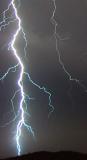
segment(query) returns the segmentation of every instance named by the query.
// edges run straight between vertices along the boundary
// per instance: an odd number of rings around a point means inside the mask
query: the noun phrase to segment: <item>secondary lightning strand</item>
[[[29,81],[35,86],[41,90],[43,90],[47,95],[48,93],[49,101],[49,105],[50,109],[49,107],[50,112],[49,110],[48,119],[54,110],[54,106],[52,104],[52,99],[51,101],[52,94],[48,91],[47,90],[43,85],[42,87],[34,82],[31,78],[29,74],[30,73],[24,72],[24,75],[28,77]]]
[[[56,0],[52,0],[52,1],[54,5],[54,9],[52,14],[51,21],[54,26],[54,35],[56,43],[56,47],[57,55],[59,60],[59,64],[60,64],[63,70],[66,74],[68,77],[70,81],[74,81],[80,85],[85,91],[86,93],[87,91],[86,86],[79,81],[81,80],[72,77],[72,76],[67,70],[61,58],[61,56],[58,45],[58,40],[61,41],[62,40],[66,40],[66,38],[62,39],[57,32],[57,28],[58,24],[56,20],[55,19],[55,15],[57,8],[56,4]]]
[[[15,92],[13,96],[10,101],[11,101],[12,109],[13,110],[9,112],[14,114],[14,118],[3,125],[0,125],[0,128],[3,128],[11,124],[15,121],[16,121],[19,116],[20,112],[19,114],[19,110],[16,114],[15,108],[14,101],[17,95],[18,94],[22,91],[20,89],[16,91]],[[28,113],[27,109],[28,111],[28,107],[26,101],[27,98],[30,102],[30,100],[35,100],[35,98],[31,97],[28,95],[24,93],[25,98],[24,102],[25,106],[25,111],[24,111],[26,116],[30,118],[32,116]]]
[[[19,65],[20,64],[18,64],[14,66],[9,68],[8,69],[5,73],[0,79],[0,81],[5,79],[11,70],[13,71],[11,72],[16,72],[16,70]]]
[[[25,42],[24,52],[26,57],[26,55],[27,41],[25,33],[21,25],[21,20],[19,16],[18,17],[18,12],[15,4],[15,0],[11,0],[10,4],[9,2],[8,8],[3,12],[3,19],[1,23],[0,24],[1,25],[0,28],[1,29],[4,27],[5,30],[5,27],[9,25],[10,23],[15,21],[15,19],[18,23],[18,27],[14,35],[13,34],[13,38],[12,40],[9,44],[8,50],[10,50],[11,49],[18,62],[18,64],[14,66],[9,68],[5,74],[0,78],[0,80],[4,80],[6,78],[10,71],[15,72],[16,72],[16,69],[19,65],[21,69],[19,76],[18,82],[19,90],[16,91],[13,96],[11,100],[12,108],[12,109],[14,113],[14,117],[15,115],[14,119],[9,122],[8,122],[4,125],[6,126],[10,124],[15,121],[19,116],[20,118],[19,122],[18,120],[16,135],[16,139],[18,155],[22,154],[21,153],[21,148],[20,139],[22,132],[22,126],[24,125],[32,135],[34,137],[35,137],[34,132],[31,126],[25,123],[25,115],[26,113],[29,117],[31,115],[27,114],[27,106],[26,99],[27,97],[30,101],[31,100],[35,98],[31,98],[24,92],[23,83],[23,75],[27,76],[30,82],[41,90],[42,90],[48,95],[49,99],[49,105],[50,109],[48,117],[50,116],[54,109],[53,105],[51,104],[52,100],[51,102],[51,96],[52,96],[50,92],[44,87],[42,87],[35,83],[30,77],[29,73],[25,72],[24,69],[24,65],[20,57],[19,56],[15,47],[15,43],[18,36],[21,31]],[[19,106],[18,114],[17,115],[15,111],[14,100],[16,96],[20,91],[21,97],[21,98]],[[6,17],[6,14],[10,9],[11,6],[13,9],[14,14],[15,18],[14,20],[9,20],[11,19]],[[24,110],[24,103],[26,107],[26,110]],[[8,23],[7,21],[8,19]]]

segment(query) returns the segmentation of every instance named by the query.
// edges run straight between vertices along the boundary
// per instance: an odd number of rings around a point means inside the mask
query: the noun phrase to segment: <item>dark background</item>
[[[22,38],[21,33],[17,40],[16,47],[20,56],[23,57],[23,61],[26,71],[30,73],[32,79],[38,84],[47,88],[52,94],[52,103],[55,109],[52,115],[48,118],[49,111],[48,100],[48,96],[34,86],[29,82],[27,78],[24,78],[24,86],[26,93],[35,98],[35,100],[28,102],[28,111],[32,117],[26,119],[35,131],[36,141],[34,141],[32,137],[24,127],[22,133],[21,142],[22,150],[22,154],[30,152],[38,151],[43,150],[55,151],[66,150],[78,151],[87,153],[87,94],[84,89],[73,81],[69,81],[68,77],[63,70],[59,62],[56,50],[55,39],[53,35],[54,31],[54,26],[51,22],[51,18],[53,13],[54,7],[54,3],[50,0],[21,0],[21,4],[19,10],[18,8],[18,13],[21,18],[23,27],[25,31],[28,43],[27,50],[27,58],[24,57],[24,53],[23,49],[24,45],[24,41]],[[86,0],[56,0],[56,5],[57,9],[55,15],[55,19],[58,23],[57,32],[62,38],[67,37],[67,40],[58,40],[58,47],[61,55],[61,59],[63,62],[67,70],[73,77],[79,79],[87,88],[87,4]],[[6,79],[0,82],[0,126],[3,126],[14,118],[10,99],[11,99],[14,93],[18,89],[17,82],[19,71],[18,69],[17,72],[10,72]],[[7,51],[8,44],[11,40],[13,34],[17,28],[17,24],[14,22],[0,32],[0,77],[6,72],[9,67],[14,66],[17,62],[11,51]],[[0,158],[10,156],[17,155],[16,143],[15,139],[17,120],[5,127],[0,127]],[[10,1],[11,0],[0,0],[0,13],[2,13],[7,7]],[[19,94],[14,101],[15,105],[15,112],[17,113],[20,96],[19,98]],[[0,14],[0,21],[2,21],[2,14]]]

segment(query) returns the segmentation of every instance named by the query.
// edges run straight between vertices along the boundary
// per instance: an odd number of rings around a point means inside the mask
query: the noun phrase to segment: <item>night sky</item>
[[[58,22],[57,31],[58,34],[63,40],[58,39],[58,47],[62,60],[67,71],[71,74],[72,78],[77,78],[86,87],[84,88],[79,85],[74,81],[70,81],[69,78],[62,68],[59,62],[58,55],[56,49],[56,42],[54,36],[54,26],[51,22],[51,18],[53,13],[54,7],[52,0],[20,0],[21,2],[20,7],[17,2],[16,5],[18,8],[18,13],[22,21],[22,25],[24,29],[28,43],[27,50],[26,48],[27,55],[25,58],[24,53],[24,41],[22,36],[20,33],[15,45],[19,55],[22,59],[26,71],[29,72],[31,77],[33,81],[41,86],[45,86],[52,94],[52,104],[55,108],[54,111],[48,119],[49,112],[48,97],[44,92],[40,90],[36,87],[31,84],[25,76],[23,80],[25,90],[28,95],[36,99],[29,101],[27,99],[28,109],[28,113],[30,113],[30,117],[26,116],[26,120],[32,127],[35,133],[36,139],[34,140],[33,138],[23,126],[21,140],[20,142],[22,147],[22,154],[36,151],[45,150],[53,151],[68,150],[83,152],[87,153],[87,92],[85,92],[87,87],[87,0],[56,0],[56,7],[55,20]],[[16,156],[17,154],[16,142],[15,137],[18,118],[13,122],[6,126],[5,124],[13,120],[14,116],[10,99],[11,99],[14,93],[18,88],[17,81],[20,70],[19,68],[16,72],[10,72],[8,76],[2,81],[0,81],[0,148],[0,158],[5,157]],[[11,40],[14,33],[17,28],[17,24],[15,21],[5,28],[4,27],[0,33],[0,77],[2,77],[9,67],[13,66],[18,63],[16,59],[12,53],[12,51],[8,51],[8,45]],[[2,20],[2,13],[7,7],[10,1],[11,0],[0,0],[0,23]],[[17,114],[20,98],[20,94],[18,94],[14,101],[15,111]],[[9,11],[8,16],[12,16],[12,10]]]

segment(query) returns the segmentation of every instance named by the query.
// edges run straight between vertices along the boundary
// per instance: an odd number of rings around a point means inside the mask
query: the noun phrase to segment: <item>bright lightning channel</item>
[[[20,58],[14,45],[15,45],[16,40],[20,32],[22,32],[24,40],[25,40],[25,44],[24,51],[26,57],[26,53],[27,41],[25,33],[21,25],[21,20],[19,16],[18,17],[18,12],[15,4],[15,0],[11,0],[11,1],[8,6],[8,7],[3,13],[3,19],[1,23],[0,21],[0,31],[10,24],[10,23],[14,23],[12,22],[17,21],[18,23],[18,27],[14,35],[13,34],[13,38],[12,40],[9,44],[9,48],[7,49],[11,49],[18,62],[18,64],[14,66],[9,68],[5,74],[0,78],[0,80],[4,80],[6,78],[10,71],[15,72],[16,72],[17,67],[20,66],[21,68],[21,70],[19,76],[18,82],[19,90],[16,91],[13,96],[11,100],[13,112],[14,112],[15,118],[9,122],[8,122],[3,126],[6,126],[15,121],[18,116],[20,115],[20,120],[18,121],[16,133],[16,140],[18,155],[22,154],[21,153],[21,147],[20,140],[22,132],[22,126],[25,126],[32,135],[34,138],[35,136],[34,132],[31,126],[27,124],[26,125],[25,118],[25,114],[26,114],[30,115],[24,110],[23,106],[25,103],[26,107],[26,111],[27,110],[27,106],[26,99],[25,100],[26,96],[29,100],[34,98],[31,98],[27,95],[26,94],[24,91],[23,84],[23,77],[24,75],[28,77],[28,79],[30,82],[41,90],[42,90],[47,94],[49,99],[49,103],[50,111],[48,116],[50,116],[54,109],[53,105],[51,103],[51,96],[52,96],[50,92],[44,87],[42,87],[35,83],[31,78],[29,74],[30,73],[25,72],[24,67],[24,65]],[[14,100],[14,99],[19,92],[20,92],[21,96],[21,100],[20,101],[18,114],[16,115],[15,111],[15,107],[13,102]],[[6,14],[10,9],[11,6],[13,9],[14,15],[15,13],[15,19],[10,21],[11,17],[7,18],[6,15]],[[6,21],[9,20],[8,22]]]
[[[52,24],[54,25],[54,34],[56,46],[56,50],[59,62],[59,63],[61,66],[63,70],[66,74],[71,82],[72,81],[73,81],[79,84],[79,86],[80,86],[85,90],[83,91],[87,92],[87,90],[86,86],[82,83],[81,83],[79,79],[75,78],[74,79],[70,73],[69,73],[64,64],[61,58],[61,56],[58,45],[58,41],[61,41],[69,39],[67,38],[69,37],[62,38],[57,32],[58,23],[55,19],[55,16],[57,8],[56,4],[56,0],[51,0],[54,6],[54,8],[51,19],[50,19]]]

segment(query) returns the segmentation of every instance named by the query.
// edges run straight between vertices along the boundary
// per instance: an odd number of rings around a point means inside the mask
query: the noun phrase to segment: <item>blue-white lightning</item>
[[[56,46],[56,50],[59,62],[59,63],[61,66],[63,70],[66,74],[70,81],[73,81],[77,83],[83,88],[86,93],[87,91],[87,90],[86,86],[82,83],[81,83],[79,79],[75,78],[74,79],[69,71],[68,73],[68,71],[65,66],[65,65],[62,60],[60,50],[59,52],[58,41],[62,41],[70,39],[68,38],[70,37],[66,37],[62,38],[57,32],[58,23],[55,19],[55,16],[57,8],[56,4],[56,0],[51,0],[54,6],[54,8],[51,19],[50,19],[52,24],[54,25],[54,34]]]
[[[9,44],[9,48],[7,49],[11,49],[13,54],[16,58],[18,62],[19,63],[14,66],[10,67],[5,74],[1,77],[0,76],[0,80],[4,80],[6,78],[10,71],[15,72],[16,72],[18,66],[19,67],[20,65],[21,70],[19,75],[18,82],[19,89],[15,92],[11,100],[12,108],[12,109],[14,113],[14,119],[9,122],[6,123],[5,126],[8,125],[16,120],[17,116],[18,117],[20,118],[17,125],[16,135],[16,139],[18,155],[22,154],[21,153],[21,147],[20,140],[22,132],[22,127],[25,126],[32,135],[34,138],[34,132],[31,126],[27,124],[26,125],[25,118],[26,114],[27,114],[25,110],[24,109],[24,103],[26,106],[26,111],[27,109],[26,98],[30,99],[34,99],[32,98],[31,98],[24,92],[23,83],[23,77],[24,75],[27,76],[27,77],[30,82],[41,90],[42,90],[47,94],[49,99],[49,103],[50,111],[48,117],[53,112],[54,108],[52,104],[51,103],[51,94],[46,88],[42,86],[42,87],[34,82],[31,78],[29,74],[29,73],[26,72],[24,68],[24,65],[20,57],[19,56],[15,47],[15,43],[18,36],[21,31],[23,36],[23,37],[25,41],[24,53],[26,57],[26,53],[27,41],[25,33],[21,25],[21,20],[18,14],[18,12],[15,3],[16,0],[11,0],[11,1],[8,6],[8,7],[3,13],[3,19],[1,23],[0,21],[0,30],[5,29],[10,23],[14,23],[14,21],[16,21],[18,25],[17,29],[14,35],[13,36],[12,40]],[[19,92],[21,94],[21,98],[19,106],[18,114],[15,113],[15,107],[14,102],[13,104],[14,99]],[[15,18],[13,19],[11,18],[12,16],[8,18],[7,19],[6,14],[9,10],[10,12],[10,7],[11,9],[12,7]]]

